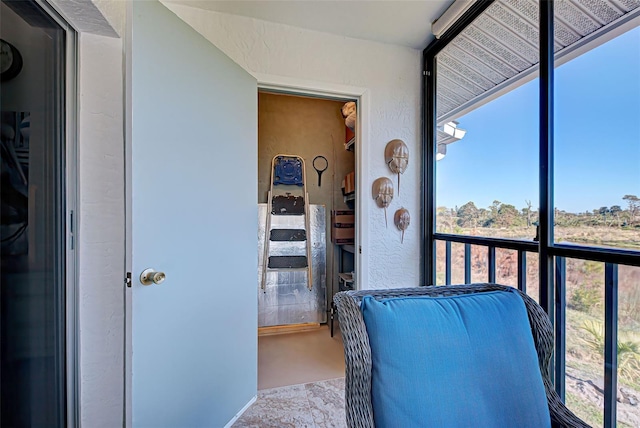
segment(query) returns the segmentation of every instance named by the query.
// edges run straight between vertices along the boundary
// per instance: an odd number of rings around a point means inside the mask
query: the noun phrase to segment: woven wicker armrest
[[[371,350],[366,328],[359,305],[364,296],[371,296],[378,299],[419,296],[447,296],[505,290],[512,290],[512,288],[496,284],[483,283],[451,286],[435,286],[395,289],[349,291],[337,293],[334,298],[338,313],[344,346],[345,360],[345,401],[347,425],[353,428],[374,428],[374,422],[371,395]],[[519,292],[526,307],[545,388],[553,427],[589,427],[567,408],[556,393],[550,380],[550,364],[553,348],[553,330],[548,316],[536,302],[524,293]]]

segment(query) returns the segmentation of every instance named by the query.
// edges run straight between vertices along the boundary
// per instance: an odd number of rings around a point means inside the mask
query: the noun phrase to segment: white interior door
[[[132,289],[132,423],[137,427],[222,427],[255,396],[257,381],[257,249],[257,81],[161,4],[155,1],[134,1],[133,6],[132,31],[132,108],[131,225],[133,282]],[[166,273],[166,280],[162,284],[142,285],[138,275],[147,268]]]

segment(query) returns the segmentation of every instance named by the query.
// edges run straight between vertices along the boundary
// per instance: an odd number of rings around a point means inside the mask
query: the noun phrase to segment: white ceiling
[[[166,0],[166,1],[219,12],[238,15],[344,36],[422,49],[434,38],[431,32],[431,23],[436,20],[454,0],[394,1],[340,1],[318,0],[276,1],[269,0],[259,1],[246,1],[240,0],[228,1],[206,0]]]

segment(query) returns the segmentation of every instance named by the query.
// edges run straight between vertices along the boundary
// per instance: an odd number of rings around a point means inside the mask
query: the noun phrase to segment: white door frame
[[[323,82],[313,81],[289,77],[250,72],[258,80],[258,89],[282,91],[299,95],[307,95],[334,98],[348,100],[357,100],[358,112],[357,116],[355,149],[356,165],[355,171],[356,179],[356,201],[355,234],[355,269],[358,279],[355,285],[355,289],[363,289],[360,285],[368,283],[369,264],[367,252],[368,248],[368,229],[367,214],[369,210],[370,199],[366,192],[369,174],[369,146],[364,143],[369,141],[369,121],[370,107],[369,92],[367,88]]]

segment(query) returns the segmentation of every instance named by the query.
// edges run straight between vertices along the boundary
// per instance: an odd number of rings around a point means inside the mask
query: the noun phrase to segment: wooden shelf
[[[350,151],[354,151],[355,149],[355,135],[354,137],[349,140],[350,141],[345,142],[345,150]]]

